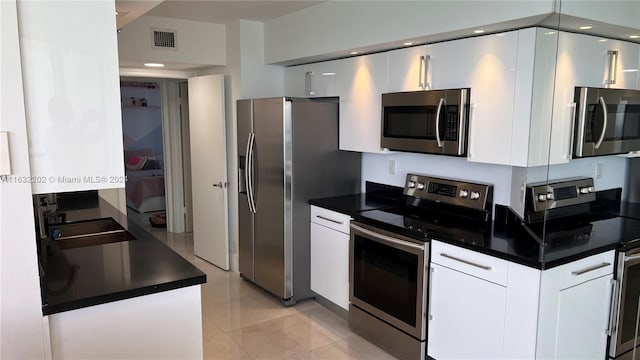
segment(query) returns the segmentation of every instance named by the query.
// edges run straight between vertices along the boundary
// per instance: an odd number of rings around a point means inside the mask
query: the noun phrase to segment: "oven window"
[[[640,264],[636,263],[626,267],[625,272],[623,301],[624,307],[621,311],[621,321],[622,323],[620,327],[621,331],[620,338],[622,344],[634,340],[635,336],[638,305],[640,294]]]
[[[419,284],[417,284],[419,256],[371,240],[356,234],[354,238],[353,295],[359,299],[396,318],[414,327],[416,326],[416,305]]]
[[[437,106],[386,106],[384,109],[384,121],[383,132],[385,137],[392,138],[402,138],[428,140],[436,140],[436,122]],[[458,137],[458,115],[459,107],[455,105],[444,106],[441,110],[440,117],[439,135],[441,140],[457,141]]]
[[[607,104],[607,126],[604,137],[604,141],[640,140],[640,105],[632,104],[627,104],[622,101],[617,104]],[[585,142],[596,142],[600,136],[604,123],[603,112],[600,104],[589,104],[587,108],[587,125],[585,129]]]

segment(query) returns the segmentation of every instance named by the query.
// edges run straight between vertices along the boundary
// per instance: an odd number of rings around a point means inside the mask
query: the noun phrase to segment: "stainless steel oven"
[[[349,323],[352,329],[400,358],[411,359],[425,358],[427,296],[426,269],[429,259],[429,243],[413,239],[364,224],[352,222],[350,241],[350,300]]]
[[[575,91],[576,113],[573,158],[626,153],[640,150],[640,90],[635,90],[600,88],[577,87]]]
[[[619,253],[617,265],[614,293],[612,301],[612,307],[610,315],[610,339],[609,356],[619,360],[636,359],[640,359],[640,318],[640,248],[636,248],[628,251]]]
[[[470,89],[450,89],[448,90],[436,90],[390,93],[382,94],[382,128],[381,147],[393,150],[459,156],[466,156],[467,150],[467,135],[468,129]]]

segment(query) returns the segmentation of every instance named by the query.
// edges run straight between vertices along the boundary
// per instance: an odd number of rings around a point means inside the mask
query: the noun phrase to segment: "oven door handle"
[[[608,336],[612,336],[613,332],[617,330],[614,329],[615,324],[615,320],[617,317],[618,297],[619,299],[618,292],[618,281],[614,279],[611,279],[611,296],[610,305],[609,322],[608,327],[606,333]]]
[[[384,242],[390,243],[399,246],[403,247],[407,247],[423,251],[424,249],[424,245],[420,245],[396,239],[392,237],[377,233],[361,227],[357,225],[352,224],[351,227],[357,231],[361,232],[375,239],[381,240]]]
[[[608,126],[607,111],[606,103],[603,97],[601,95],[598,100],[602,108],[603,112],[603,128],[599,138],[596,144],[594,145],[594,149],[598,149],[601,145],[604,139],[605,134],[607,126]]]
[[[629,261],[640,260],[640,254],[635,254],[633,255],[624,257],[624,261],[625,263]]]

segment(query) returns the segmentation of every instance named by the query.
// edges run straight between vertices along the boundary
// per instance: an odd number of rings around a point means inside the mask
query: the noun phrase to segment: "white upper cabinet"
[[[518,31],[504,33],[444,42],[429,45],[427,51],[430,58],[428,69],[432,89],[470,88],[470,113],[468,155],[468,161],[510,165],[512,125],[514,109],[514,91],[516,80],[517,52],[518,48]]]
[[[381,116],[381,95],[385,90],[387,82],[387,53],[380,53],[312,64],[296,66],[287,68],[285,72],[285,90],[287,96],[317,97],[330,96],[339,96],[340,104],[339,149],[344,150],[364,152],[383,152],[380,146]]]
[[[414,47],[390,51],[388,53],[388,75],[387,92],[397,92],[427,90],[429,87],[427,80],[428,64],[427,46],[417,46]]]
[[[60,192],[107,188],[124,187],[124,170],[117,48],[115,13],[114,1],[82,2],[41,2],[19,1],[18,6],[18,18],[31,168],[34,193]]]
[[[638,88],[638,71],[624,71],[638,68],[640,61],[640,45],[627,42],[580,34],[561,32],[558,39],[557,69],[555,73],[555,80],[549,161],[550,164],[566,163],[571,160],[573,151],[572,136],[574,130],[575,114],[575,87],[597,87],[626,88],[633,89]],[[536,53],[536,59],[540,58]]]

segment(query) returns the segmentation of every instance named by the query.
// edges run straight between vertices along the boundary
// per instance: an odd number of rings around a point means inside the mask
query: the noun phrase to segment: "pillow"
[[[127,170],[142,170],[145,165],[148,159],[148,157],[142,156],[133,156],[128,159],[125,164]]]

